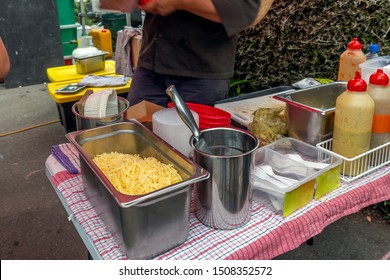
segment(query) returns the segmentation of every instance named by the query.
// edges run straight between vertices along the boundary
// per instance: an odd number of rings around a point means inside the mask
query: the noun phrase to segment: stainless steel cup
[[[128,100],[124,98],[118,96],[118,113],[116,114],[100,118],[83,116],[79,111],[77,106],[78,102],[75,103],[72,107],[72,111],[75,116],[76,120],[76,124],[77,130],[80,130],[94,128],[113,124],[124,121],[124,116],[127,109],[129,108],[130,104]]]
[[[197,140],[191,136],[190,143],[194,151],[194,161],[211,173],[209,179],[195,183],[196,217],[204,224],[213,228],[220,229],[233,229],[242,226],[250,220],[252,209],[252,194],[254,163],[254,152],[259,146],[259,140],[249,132],[244,130],[229,128],[212,128],[201,131],[201,136],[205,141],[213,153],[206,153],[196,147]]]

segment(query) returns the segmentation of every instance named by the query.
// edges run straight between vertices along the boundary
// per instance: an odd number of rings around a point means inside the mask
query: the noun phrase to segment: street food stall
[[[66,126],[68,143],[55,145],[46,161],[46,174],[86,247],[91,259],[119,260],[130,259],[181,260],[231,260],[272,259],[295,248],[313,238],[331,223],[370,205],[390,199],[390,141],[352,158],[347,158],[333,151],[332,146],[337,98],[350,89],[350,84],[342,81],[328,83],[324,85],[282,86],[216,102],[213,106],[193,107],[182,101],[173,84],[165,90],[172,100],[177,113],[193,134],[184,139],[191,147],[190,153],[183,154],[176,145],[168,140],[172,135],[157,135],[153,129],[153,115],[169,108],[153,107],[152,111],[144,110],[142,115],[135,113],[137,105],[124,108],[126,112],[106,123],[99,120],[113,115],[86,116],[86,103],[108,88],[88,85],[69,96],[60,91],[71,84],[80,85],[85,76],[71,79],[69,74],[65,80],[54,81],[48,87],[50,95],[68,116],[60,119],[70,120]],[[104,108],[108,107],[108,95],[115,91],[113,108],[118,109],[120,94],[127,93],[131,82],[131,78],[121,87],[109,87],[110,93],[105,96]],[[87,120],[87,127],[71,126],[75,105],[78,110],[76,116]],[[218,115],[212,115],[212,109],[222,112],[229,117],[228,124],[217,123]],[[207,114],[213,127],[198,129]],[[359,80],[353,90],[364,91]],[[114,73],[101,73],[105,76],[119,76]],[[64,106],[71,103],[72,111]],[[174,130],[179,136],[182,128]]]
[[[270,259],[294,249],[318,234],[327,226],[337,220],[370,205],[390,199],[390,187],[389,144],[384,144],[367,155],[376,161],[369,161],[371,165],[356,176],[344,176],[346,161],[327,146],[331,140],[328,126],[324,131],[314,132],[321,136],[314,140],[309,132],[284,136],[269,143],[262,143],[245,162],[241,161],[227,168],[226,156],[209,156],[217,162],[220,169],[198,160],[192,156],[186,157],[154,133],[151,127],[131,117],[122,122],[84,130],[75,130],[67,134],[69,142],[54,146],[46,162],[47,176],[84,243],[92,259]],[[113,151],[128,154],[139,154],[145,157],[153,156],[163,162],[174,164],[184,180],[147,194],[127,195],[118,191],[93,160],[96,155]],[[295,94],[304,95],[306,90],[297,90],[290,87],[280,87],[279,90],[267,90],[250,94],[243,99],[235,98],[214,105],[232,115],[231,127],[217,128],[222,131],[231,129],[249,132],[254,112],[245,106],[257,99],[257,107],[292,106]],[[276,184],[273,178],[259,176],[259,167],[265,165],[271,166],[274,172],[289,180],[285,185]],[[319,120],[312,116],[307,119],[328,123],[330,108],[319,108],[326,111]],[[328,90],[334,86],[340,94],[339,87],[345,88],[345,84],[335,83],[324,88]],[[225,182],[232,182],[230,191],[221,191]],[[162,109],[158,107],[147,113],[149,122],[153,113]],[[224,137],[219,134],[215,137],[205,138],[207,142]],[[313,90],[322,95],[323,86],[319,86]],[[312,103],[309,114],[317,114]],[[283,100],[287,96],[290,104],[286,105]],[[291,132],[298,131],[293,123]],[[244,170],[250,170],[247,179]],[[226,180],[220,179],[219,174],[223,174]],[[145,114],[138,118],[144,122]],[[280,170],[287,166],[287,173]],[[243,179],[247,188],[241,186]],[[236,194],[243,198],[237,200]],[[83,95],[79,92],[78,99]]]

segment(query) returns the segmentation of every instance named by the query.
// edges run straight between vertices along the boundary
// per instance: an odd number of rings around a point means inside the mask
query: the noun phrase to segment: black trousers
[[[174,85],[184,101],[189,102],[207,105],[211,105],[215,102],[226,98],[229,90],[229,80],[225,79],[219,80],[204,79],[160,74],[154,72],[143,68],[138,68],[132,78],[130,90],[128,95],[128,99],[130,102],[130,106],[134,105],[144,100],[166,107],[171,100],[165,91],[170,85]]]

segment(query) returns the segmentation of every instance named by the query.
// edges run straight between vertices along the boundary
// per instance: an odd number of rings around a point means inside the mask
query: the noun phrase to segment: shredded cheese
[[[182,178],[172,164],[165,164],[152,157],[143,158],[137,154],[132,155],[114,152],[109,153],[105,153],[95,156],[93,160],[117,190],[124,194],[135,195],[139,195],[148,193],[178,182],[182,181]]]

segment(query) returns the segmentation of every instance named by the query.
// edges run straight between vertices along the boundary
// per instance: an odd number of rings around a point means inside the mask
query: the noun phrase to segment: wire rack
[[[343,159],[341,167],[341,173],[340,177],[342,181],[346,182],[350,182],[357,179],[362,177],[372,172],[389,163],[390,163],[390,142],[384,144],[352,158],[347,158],[332,151],[332,143],[333,139],[328,139],[328,140],[321,142],[316,145],[320,150],[326,151]]]

